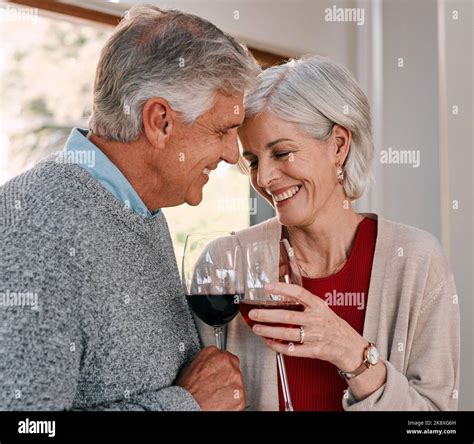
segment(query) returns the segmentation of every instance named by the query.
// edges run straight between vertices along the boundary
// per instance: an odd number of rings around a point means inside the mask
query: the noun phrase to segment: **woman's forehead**
[[[305,136],[299,127],[293,123],[285,121],[269,113],[261,114],[246,118],[242,126],[238,131],[239,138],[243,147],[243,151],[253,151],[263,149],[270,149],[282,142],[288,142],[286,143],[301,141]]]

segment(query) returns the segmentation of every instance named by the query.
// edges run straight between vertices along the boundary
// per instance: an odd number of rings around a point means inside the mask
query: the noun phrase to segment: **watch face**
[[[367,359],[371,365],[376,365],[379,359],[379,354],[377,348],[373,346],[368,349],[367,358]]]

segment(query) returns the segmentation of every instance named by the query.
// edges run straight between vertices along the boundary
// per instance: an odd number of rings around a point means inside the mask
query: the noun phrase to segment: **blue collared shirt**
[[[152,213],[146,206],[140,197],[127,179],[123,174],[107,156],[94,144],[87,137],[88,130],[78,128],[74,128],[69,136],[62,154],[66,162],[78,164],[86,170],[113,195],[120,201],[134,212],[147,218],[152,218],[158,214],[160,210],[158,209]]]

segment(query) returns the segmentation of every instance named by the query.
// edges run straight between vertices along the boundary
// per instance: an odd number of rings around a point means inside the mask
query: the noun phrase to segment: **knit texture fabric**
[[[162,212],[150,220],[134,213],[115,198],[79,165],[62,163],[52,156],[0,188],[0,410],[199,410],[199,406],[189,392],[173,384],[180,369],[191,361],[200,348],[195,326],[183,294],[167,224]]]

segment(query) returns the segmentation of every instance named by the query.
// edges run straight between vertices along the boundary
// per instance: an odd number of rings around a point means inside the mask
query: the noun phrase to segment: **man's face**
[[[175,206],[184,203],[194,206],[198,205],[202,200],[202,192],[204,185],[208,182],[211,171],[217,168],[219,161],[225,161],[230,164],[237,163],[239,156],[237,137],[237,129],[242,123],[244,118],[243,101],[243,93],[236,96],[226,96],[217,92],[214,106],[204,114],[191,125],[187,125],[177,119],[174,122],[174,127],[164,152],[165,162],[161,174],[164,178],[164,189],[167,197],[165,206]]]

